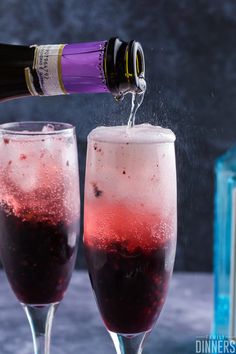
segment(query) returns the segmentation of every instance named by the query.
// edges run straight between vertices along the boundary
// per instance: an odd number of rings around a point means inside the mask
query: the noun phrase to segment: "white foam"
[[[91,131],[87,139],[89,139],[100,142],[125,143],[135,143],[135,144],[139,143],[143,144],[148,143],[161,143],[174,142],[176,137],[174,133],[169,129],[163,128],[159,126],[155,126],[147,123],[144,124],[136,125],[130,129],[126,126],[111,126],[107,127],[103,126],[98,127]]]

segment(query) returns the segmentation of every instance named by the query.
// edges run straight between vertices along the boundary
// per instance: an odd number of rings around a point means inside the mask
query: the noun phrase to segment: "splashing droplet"
[[[124,94],[122,93],[118,94],[120,95],[114,96],[114,97],[117,102],[119,102],[123,101],[124,97]]]

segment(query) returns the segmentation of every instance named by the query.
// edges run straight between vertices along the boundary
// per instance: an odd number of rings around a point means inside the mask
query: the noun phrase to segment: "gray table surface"
[[[144,350],[144,354],[186,354],[195,353],[195,341],[196,337],[209,334],[211,329],[212,309],[212,275],[195,273],[175,273],[172,279],[171,286],[166,304],[157,324],[147,341]],[[97,309],[91,289],[87,273],[83,271],[76,271],[73,276],[67,293],[56,314],[53,326],[53,333],[51,354],[94,354],[115,353],[112,343],[104,327]],[[0,339],[0,354],[33,354],[30,330],[24,313],[14,296],[8,284],[4,274],[0,272],[1,291],[0,296],[0,312],[1,316]]]

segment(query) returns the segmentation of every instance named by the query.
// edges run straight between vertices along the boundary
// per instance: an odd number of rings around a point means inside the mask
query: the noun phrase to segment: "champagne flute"
[[[174,144],[175,136],[170,130],[147,124],[143,124],[129,128],[125,126],[109,127],[98,127],[91,132],[88,138],[88,146],[86,168],[85,195],[85,209],[84,242],[91,284],[96,298],[97,304],[106,327],[111,336],[118,354],[132,354],[141,353],[145,339],[152,329],[161,311],[166,298],[169,283],[173,268],[176,246],[176,221],[177,217],[176,196],[176,173]]]
[[[56,308],[62,299],[70,281],[76,258],[80,211],[79,198],[79,182],[77,152],[75,128],[69,124],[49,122],[24,122],[20,123],[11,123],[0,125],[0,255],[9,281],[13,291],[25,310],[31,328],[35,354],[49,354],[52,322]]]

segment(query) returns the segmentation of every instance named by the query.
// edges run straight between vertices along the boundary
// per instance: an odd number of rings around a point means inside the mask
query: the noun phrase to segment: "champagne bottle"
[[[105,41],[59,45],[39,45],[26,46],[18,45],[0,44],[0,101],[27,96],[46,96],[79,93],[94,93],[111,92],[114,97],[118,99],[122,98],[127,92],[136,93],[141,93],[145,91],[145,63],[143,50],[141,44],[135,41],[125,42],[117,38],[111,38],[109,41]]]

